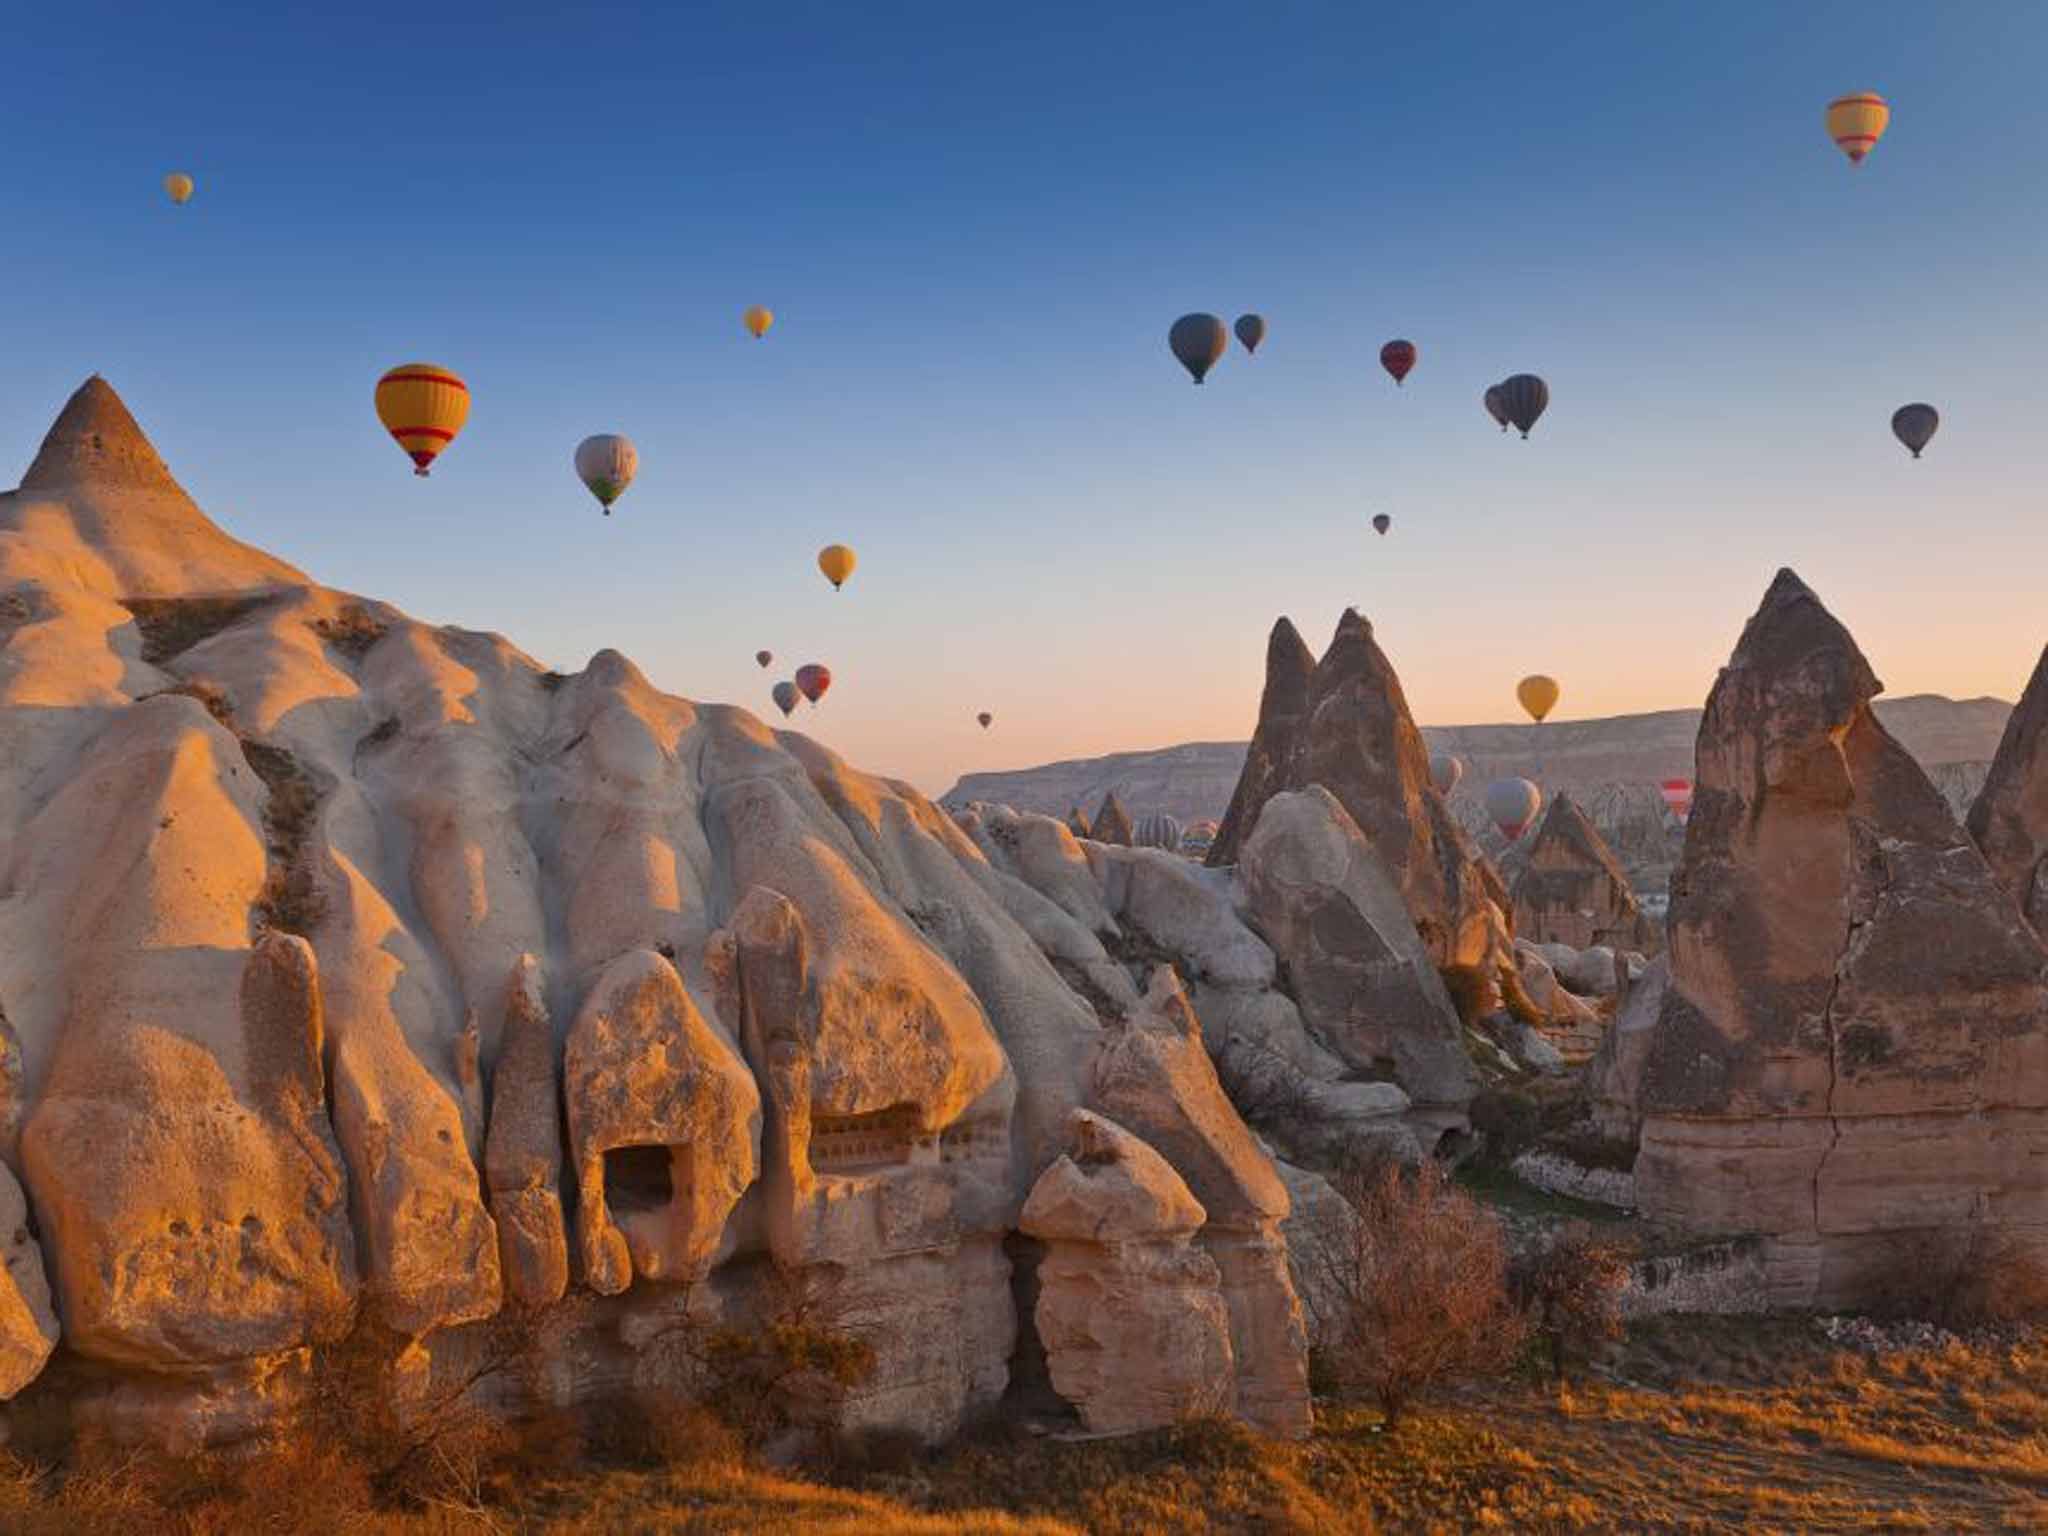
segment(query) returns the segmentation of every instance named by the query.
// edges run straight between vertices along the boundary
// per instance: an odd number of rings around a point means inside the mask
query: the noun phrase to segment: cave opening
[[[607,1206],[616,1214],[665,1209],[672,1203],[674,1196],[671,1148],[661,1144],[611,1147],[604,1152],[604,1185]]]

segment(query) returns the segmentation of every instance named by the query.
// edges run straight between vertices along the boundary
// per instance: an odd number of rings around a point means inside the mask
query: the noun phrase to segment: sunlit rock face
[[[1011,1258],[1024,1201],[1071,1145],[1071,1117],[1100,1092],[1109,1030],[1159,1028],[1132,934],[1200,952],[1219,1015],[1315,1055],[1225,882],[1156,850],[1080,846],[1059,822],[1006,827],[999,860],[908,786],[857,772],[818,744],[739,710],[666,696],[611,650],[571,676],[547,671],[498,635],[418,624],[391,606],[331,590],[220,530],[185,496],[111,388],[95,378],[68,404],[20,490],[0,500],[0,1203],[20,1206],[0,1285],[0,1397],[30,1388],[56,1347],[81,1357],[103,1422],[183,1447],[251,1431],[303,1389],[317,1350],[354,1333],[388,1351],[394,1395],[465,1376],[508,1336],[528,1340],[516,1392],[559,1404],[659,1382],[660,1340],[687,1318],[749,1326],[776,1295],[830,1293],[833,1316],[873,1345],[874,1369],[835,1408],[842,1422],[941,1437],[1002,1398],[1021,1331]],[[1196,1233],[1179,1203],[1130,1239],[1185,1251],[1167,1265],[1222,1323],[1191,1382],[1260,1423],[1295,1424],[1305,1403],[1297,1305],[1270,1261],[1278,1204],[1181,997],[1172,1047],[1142,1100],[1156,1156],[1203,1161],[1171,1177],[1225,1191],[1214,1146],[1244,1165]],[[1134,1296],[1137,1340],[1163,1303]]]
[[[2048,646],[2041,657],[2006,729],[1984,784],[1968,815],[1968,830],[2037,933],[2048,939]]]
[[[1639,1072],[1637,1194],[1644,1211],[1695,1229],[1767,1233],[1775,1295],[1789,1305],[1839,1305],[1867,1298],[1930,1234],[1951,1250],[2005,1240],[2039,1247],[2048,1225],[2048,952],[1934,786],[1871,713],[1880,685],[1850,636],[1794,574],[1780,572],[1713,689],[1699,733],[1697,791],[1683,859],[1673,883],[1669,981],[1648,1039],[1616,1053],[1617,1080]]]

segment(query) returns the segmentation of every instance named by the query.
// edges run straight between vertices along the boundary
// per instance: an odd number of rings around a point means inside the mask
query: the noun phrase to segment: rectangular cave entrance
[[[604,1188],[607,1207],[617,1215],[668,1209],[675,1195],[672,1167],[672,1148],[663,1144],[615,1146],[606,1150],[603,1159]]]

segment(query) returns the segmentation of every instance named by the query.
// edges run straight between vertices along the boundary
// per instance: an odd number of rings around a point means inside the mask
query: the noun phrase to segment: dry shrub
[[[1523,1336],[1521,1320],[1508,1299],[1506,1243],[1499,1222],[1431,1160],[1410,1176],[1390,1165],[1367,1177],[1346,1178],[1343,1191],[1360,1218],[1343,1241],[1323,1247],[1321,1293],[1327,1298],[1318,1372],[1344,1393],[1374,1397],[1391,1428],[1414,1397],[1448,1378],[1503,1370],[1517,1357]]]
[[[134,619],[141,636],[141,659],[148,664],[161,666],[185,651],[228,628],[273,599],[269,593],[246,596],[222,596],[179,598],[133,598],[122,601]]]
[[[1956,1332],[2012,1325],[2048,1319],[2048,1256],[2037,1246],[2008,1233],[1973,1225],[1965,1232],[1920,1231],[1895,1238],[1886,1268],[1873,1287],[1866,1311],[1883,1319],[1923,1322]]]
[[[310,627],[333,649],[354,660],[360,660],[388,631],[389,626],[376,618],[361,603],[350,603],[343,606],[334,617],[312,621]]]
[[[188,680],[173,687],[143,696],[144,699],[170,695],[190,697],[200,702],[214,720],[228,730],[235,731],[234,714],[232,704],[225,692],[215,684],[201,680]]]
[[[1586,1222],[1574,1221],[1553,1234],[1546,1243],[1519,1258],[1510,1271],[1511,1292],[1523,1311],[1527,1329],[1547,1354],[1553,1375],[1562,1381],[1571,1366],[1584,1363],[1599,1346],[1621,1337],[1625,1331],[1620,1302],[1630,1274],[1632,1252],[1629,1245],[1597,1232]]]

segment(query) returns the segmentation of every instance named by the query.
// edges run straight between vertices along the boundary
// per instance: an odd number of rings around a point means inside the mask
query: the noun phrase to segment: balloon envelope
[[[1430,759],[1430,770],[1432,781],[1440,795],[1449,796],[1461,779],[1464,771],[1464,765],[1461,759],[1447,752],[1433,753]]]
[[[984,711],[977,715],[977,719],[980,726],[984,729],[990,728],[994,717],[992,713]]]
[[[1372,525],[1377,533],[1383,536],[1388,532],[1392,521],[1390,515],[1384,513],[1375,515],[1372,519]]]
[[[1555,706],[1561,691],[1558,682],[1546,675],[1536,674],[1525,677],[1518,683],[1516,691],[1518,701],[1534,720],[1540,723]]]
[[[416,475],[427,476],[430,465],[461,430],[470,408],[469,390],[463,380],[450,370],[435,364],[413,363],[392,368],[381,377],[375,389],[375,406],[381,423],[413,461]]]
[[[1535,819],[1542,802],[1541,793],[1535,784],[1524,778],[1507,778],[1490,783],[1485,794],[1485,804],[1488,815],[1511,842],[1519,839]]]
[[[1895,412],[1891,420],[1892,431],[1899,441],[1910,450],[1913,457],[1917,460],[1938,429],[1940,422],[1939,414],[1933,406],[1922,403],[1905,405]]]
[[[1228,348],[1228,333],[1222,321],[1214,314],[1192,313],[1178,318],[1169,330],[1169,345],[1174,355],[1190,373],[1195,384],[1199,385]]]
[[[776,683],[771,690],[772,699],[786,718],[796,709],[801,696],[797,686],[792,682],[785,680]]]
[[[1668,779],[1660,783],[1660,792],[1667,807],[1681,823],[1688,818],[1693,799],[1694,787],[1692,781],[1684,779]]]
[[[1889,119],[1889,107],[1883,97],[1865,91],[1837,98],[1828,105],[1825,115],[1826,131],[1854,166],[1860,164],[1886,131]]]
[[[182,205],[189,201],[195,190],[195,180],[187,173],[177,172],[164,176],[163,187],[174,204]]]
[[[820,664],[807,664],[798,668],[795,674],[795,686],[813,705],[817,704],[830,686],[832,679],[828,668]]]
[[[757,339],[763,338],[774,322],[773,312],[763,306],[755,305],[748,308],[743,315],[743,322],[750,333]]]
[[[1508,416],[1499,385],[1488,387],[1483,398],[1486,411],[1504,433],[1508,428]]]
[[[1267,327],[1264,317],[1254,312],[1239,316],[1234,325],[1235,335],[1248,354],[1254,354],[1265,338]]]
[[[818,553],[817,564],[836,590],[840,588],[853,572],[857,563],[855,552],[848,545],[834,544],[825,547]]]
[[[1399,386],[1417,362],[1417,349],[1413,343],[1403,339],[1388,341],[1382,348],[1380,354],[1381,364]]]
[[[755,657],[758,665],[765,669],[772,663],[773,657],[772,652],[764,649],[756,652]]]
[[[623,494],[637,473],[637,450],[628,438],[614,433],[589,436],[579,444],[574,459],[576,473],[608,515],[614,502]]]
[[[1498,386],[1501,406],[1507,420],[1516,426],[1525,439],[1549,404],[1549,389],[1544,380],[1532,374],[1517,374],[1505,380]]]

